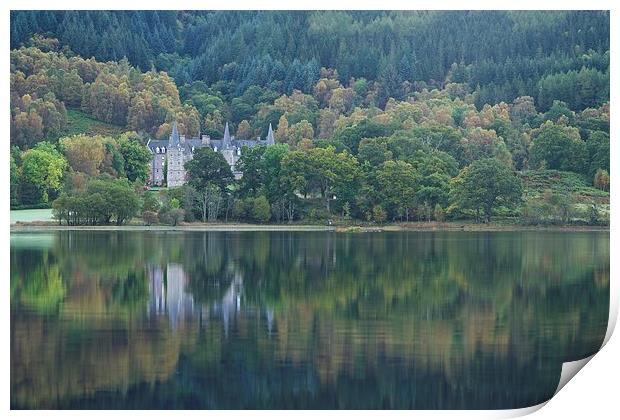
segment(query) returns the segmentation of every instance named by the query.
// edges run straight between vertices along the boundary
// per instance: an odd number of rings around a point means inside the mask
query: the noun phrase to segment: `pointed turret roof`
[[[269,129],[267,137],[267,144],[270,145],[274,145],[275,143],[275,141],[272,126],[270,122],[269,127]]]
[[[228,122],[226,122],[223,140],[223,147],[226,149],[230,143],[231,137],[230,138],[229,127]]]
[[[177,123],[175,120],[173,123],[171,134],[169,140],[169,147],[171,146],[175,146],[179,145],[180,141],[180,137],[178,131]]]

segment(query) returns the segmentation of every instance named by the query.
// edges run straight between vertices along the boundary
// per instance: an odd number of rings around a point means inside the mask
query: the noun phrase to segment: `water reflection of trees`
[[[323,233],[257,232],[253,233],[134,233],[62,232],[50,250],[11,250],[12,356],[12,404],[19,406],[44,406],[112,403],[163,406],[167,400],[161,393],[177,395],[175,405],[213,407],[269,407],[276,403],[312,407],[501,407],[535,403],[551,395],[557,383],[561,361],[584,357],[597,349],[605,333],[609,293],[609,239],[605,233],[409,233],[350,235]]]

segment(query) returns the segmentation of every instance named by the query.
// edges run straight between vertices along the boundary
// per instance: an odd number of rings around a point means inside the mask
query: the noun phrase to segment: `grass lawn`
[[[10,210],[10,223],[14,224],[19,221],[20,222],[47,221],[52,221],[52,209],[31,209],[27,210]]]

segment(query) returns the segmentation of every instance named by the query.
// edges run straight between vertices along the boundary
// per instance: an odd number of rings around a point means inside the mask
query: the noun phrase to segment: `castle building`
[[[222,154],[230,166],[236,179],[240,179],[243,174],[234,167],[241,156],[243,145],[250,148],[260,145],[271,145],[275,144],[272,127],[270,123],[267,139],[261,140],[259,136],[256,140],[242,139],[236,139],[230,135],[228,123],[226,123],[223,139],[215,140],[204,134],[199,138],[187,138],[183,135],[179,135],[176,120],[168,140],[158,140],[148,139],[147,146],[153,155],[150,166],[149,184],[153,186],[162,186],[167,179],[167,187],[176,187],[184,185],[187,180],[187,176],[184,164],[193,158],[194,150],[204,147],[209,147],[213,150]]]

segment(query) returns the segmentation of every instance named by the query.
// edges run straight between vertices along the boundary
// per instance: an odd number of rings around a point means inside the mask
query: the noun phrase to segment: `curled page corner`
[[[595,355],[596,353],[583,359],[563,363],[560,378],[556,389],[552,397],[548,400],[533,406],[516,409],[503,410],[496,413],[499,415],[495,418],[513,418],[525,416],[533,413],[541,409],[578,373]]]
[[[605,346],[609,340],[615,329],[616,323],[618,316],[619,299],[620,299],[618,292],[617,294],[618,287],[614,284],[617,282],[610,282],[610,291],[609,314],[608,323],[605,337],[601,346],[601,348]]]
[[[567,362],[563,363],[562,368],[560,379],[557,387],[554,393],[554,397],[582,368],[595,356],[596,353],[590,356],[579,360]]]
[[[535,412],[539,410],[547,404],[549,400],[540,403],[532,406],[516,409],[500,410],[493,412],[497,414],[494,418],[514,418],[526,416]]]

